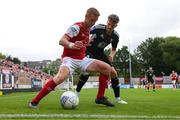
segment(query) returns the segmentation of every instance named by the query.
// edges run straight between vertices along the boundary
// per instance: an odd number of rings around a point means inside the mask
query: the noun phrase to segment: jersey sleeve
[[[96,30],[96,27],[94,26],[90,28],[90,34],[94,34]]]
[[[90,33],[91,34],[97,33],[98,30],[105,29],[105,25],[101,24],[97,24],[99,25],[96,25],[92,27],[91,26]]]
[[[69,36],[71,38],[75,37],[79,34],[80,30],[80,27],[77,25],[73,25],[69,27],[65,34]]]
[[[115,35],[112,42],[112,48],[115,49],[116,49],[119,41],[119,34],[116,32],[114,33]]]

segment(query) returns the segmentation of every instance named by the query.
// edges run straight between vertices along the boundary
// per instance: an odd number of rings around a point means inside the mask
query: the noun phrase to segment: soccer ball
[[[60,102],[61,106],[65,109],[75,109],[79,104],[79,98],[76,93],[75,93],[72,91],[67,91],[63,93],[60,98]]]

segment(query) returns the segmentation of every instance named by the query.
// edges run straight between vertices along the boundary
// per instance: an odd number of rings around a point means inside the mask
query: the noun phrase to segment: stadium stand
[[[42,87],[42,81],[46,81],[48,79],[52,77],[53,76],[48,75],[48,74],[36,69],[33,69],[28,67],[22,66],[18,64],[14,64],[13,62],[5,60],[1,60],[0,63],[0,90],[3,91],[8,89],[10,92],[10,90],[17,91],[17,89],[21,89],[34,88]]]

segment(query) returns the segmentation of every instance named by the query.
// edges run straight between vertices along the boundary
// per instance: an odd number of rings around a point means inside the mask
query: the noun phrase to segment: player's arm
[[[100,27],[97,27],[101,25],[97,25],[90,28],[90,35],[91,35],[89,39],[87,47],[88,46],[92,46],[93,39],[95,38],[97,33],[97,29]]]
[[[85,46],[83,44],[82,41],[76,41],[73,43],[74,42],[70,42],[71,38],[76,37],[79,33],[80,29],[79,26],[75,25],[74,25],[70,26],[71,27],[67,30],[66,34],[63,35],[59,42],[59,45],[61,45],[67,48],[72,49],[79,49]]]
[[[112,37],[113,40],[111,44],[112,46],[110,51],[109,58],[110,62],[113,62],[113,59],[116,53],[116,49],[119,42],[119,34],[116,32],[113,33],[115,34],[113,38]]]
[[[113,62],[113,59],[116,53],[116,49],[115,48],[111,48],[109,56],[109,61],[112,62]]]
[[[59,45],[61,45],[67,48],[72,48],[74,45],[75,44],[69,41],[70,39],[71,38],[66,35],[63,35],[59,42]]]
[[[69,41],[70,39],[70,37],[65,34],[66,35],[62,35],[64,36],[60,39],[59,44],[60,45],[61,45],[67,48],[72,49],[79,49],[85,46],[83,45],[82,41],[75,41],[75,43]]]
[[[88,42],[87,46],[92,46],[93,39],[93,35],[91,35]]]
[[[172,74],[170,74],[169,79],[172,80]]]
[[[153,79],[154,81],[156,77],[153,71]]]
[[[147,76],[145,72],[145,81],[147,81]]]

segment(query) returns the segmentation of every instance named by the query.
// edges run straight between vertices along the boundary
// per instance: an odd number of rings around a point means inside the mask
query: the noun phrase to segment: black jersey
[[[90,34],[93,36],[91,36],[93,40],[90,44],[92,45],[90,46],[88,46],[87,49],[87,54],[89,53],[95,55],[100,55],[104,54],[104,51],[105,47],[109,45],[110,44],[111,44],[113,49],[116,49],[117,47],[117,45],[119,41],[119,34],[114,30],[111,35],[108,35],[106,31],[106,25],[100,24],[97,25],[91,28],[93,29],[90,30]]]
[[[147,78],[149,79],[153,79],[154,75],[154,72],[149,70],[147,70],[146,73]]]

